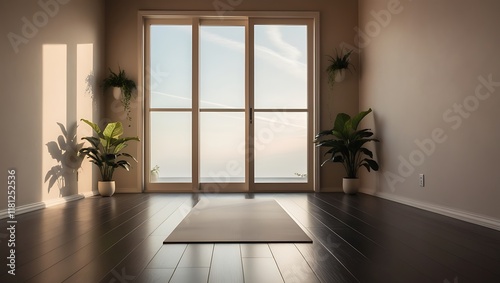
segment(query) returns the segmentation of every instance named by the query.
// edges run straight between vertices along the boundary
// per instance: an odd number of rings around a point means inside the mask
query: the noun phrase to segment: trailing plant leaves
[[[328,54],[329,60],[329,64],[327,68],[326,67],[326,71],[328,75],[328,80],[331,87],[333,87],[333,86],[335,82],[335,78],[334,78],[337,72],[341,70],[346,69],[350,71],[349,67],[352,66],[354,69],[354,65],[350,62],[350,55],[352,54],[353,50],[348,50],[344,55],[340,55],[336,48],[335,51],[335,56],[329,56]]]
[[[119,69],[118,73],[113,72],[110,67],[109,70],[110,73],[107,78],[104,79],[103,83],[103,87],[106,89],[110,87],[117,87],[121,88],[124,92],[124,94],[130,94],[132,90],[136,89],[136,83],[132,80],[127,78],[125,71],[119,67]]]
[[[125,71],[119,67],[118,73],[113,72],[109,67],[110,74],[103,81],[103,88],[106,89],[110,87],[117,87],[121,89],[122,93],[122,97],[121,101],[124,109],[127,115],[127,120],[129,121],[131,120],[130,111],[130,101],[132,97],[132,93],[137,87],[135,82],[127,77]]]

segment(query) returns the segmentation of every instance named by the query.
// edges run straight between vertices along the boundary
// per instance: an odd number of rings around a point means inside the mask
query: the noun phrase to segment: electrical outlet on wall
[[[425,185],[425,179],[424,174],[419,174],[419,185],[420,187],[424,187]]]

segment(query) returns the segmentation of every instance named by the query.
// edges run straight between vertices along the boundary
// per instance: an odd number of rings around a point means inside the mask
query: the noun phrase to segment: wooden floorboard
[[[242,260],[240,245],[238,244],[215,244],[210,269],[209,283],[244,283]]]
[[[284,282],[275,260],[271,257],[272,258],[242,258],[243,263],[244,281],[247,283],[280,283]]]
[[[67,257],[61,259],[56,263],[47,269],[36,275],[26,282],[60,282],[70,277],[75,273],[79,272],[83,268],[90,271],[84,277],[91,282],[95,282],[106,274],[102,272],[108,272],[140,243],[147,237],[147,233],[142,229],[138,229],[148,224],[147,221],[150,218],[150,214],[154,214],[164,206],[162,199],[153,199],[149,208],[140,212],[120,226],[75,252]],[[98,260],[103,257],[107,260]]]
[[[0,282],[212,282],[273,282],[326,282],[497,282],[500,277],[500,232],[379,198],[361,194],[350,196],[339,193],[306,193],[256,194],[118,194],[110,198],[92,197],[17,216],[16,243],[16,276],[7,275],[6,268],[7,245],[5,241],[0,242],[2,272]],[[275,199],[313,240],[313,244],[163,244],[163,240],[168,236],[201,198],[243,199]],[[0,232],[7,228],[6,221],[0,220]]]
[[[382,250],[375,255],[379,258],[383,257],[385,261],[395,260],[401,266],[406,266],[418,271],[420,275],[428,277],[427,281],[438,281],[442,278],[449,278],[457,273],[439,261],[418,249],[418,244],[420,240],[414,235],[405,232],[400,228],[409,224],[405,221],[396,226],[385,226],[381,223],[371,225],[366,219],[358,218],[354,216],[346,214],[326,203],[321,204],[316,202],[317,205],[324,210],[325,214],[335,215],[341,221],[347,222],[350,227],[357,232],[357,236],[347,235],[347,237],[352,239],[354,246],[363,247],[365,246],[357,242],[360,234],[377,244],[373,248]],[[368,254],[365,248],[362,252]],[[407,241],[407,239],[412,239],[412,241]]]
[[[387,254],[377,243],[356,230],[347,223],[340,220],[337,215],[333,215],[324,210],[309,203],[304,199],[300,199],[294,198],[297,204],[307,208],[310,214],[314,216],[317,222],[323,224],[308,228],[329,251],[338,258],[349,271],[352,274],[361,282],[374,282],[378,281],[378,273],[388,274],[385,277],[391,276],[391,278],[380,278],[380,283],[388,279],[394,281],[417,282],[421,282],[426,279],[420,274],[407,265],[400,262],[397,270],[388,272],[387,267],[396,260]]]
[[[115,199],[105,199],[91,198],[88,203],[93,203],[93,206],[77,207],[78,213],[67,214],[64,221],[55,221],[52,216],[45,216],[43,218],[48,217],[48,223],[43,226],[31,223],[22,223],[21,229],[17,233],[23,236],[32,237],[27,239],[21,238],[17,240],[27,243],[27,248],[21,246],[19,252],[19,260],[18,265],[22,265],[27,262],[32,261],[36,258],[46,254],[60,247],[66,243],[70,243],[73,247],[75,242],[87,238],[91,242],[94,238],[94,231],[103,227],[113,227],[113,225],[119,225],[139,212],[148,208],[149,202],[145,199],[139,199],[135,201],[132,197],[129,203],[126,199],[122,202]],[[47,235],[40,237],[34,238],[29,234],[38,232],[28,228],[31,227],[38,227],[41,226],[40,230],[58,231],[53,237],[46,239]],[[94,221],[97,216],[102,221]],[[71,208],[67,208],[70,212],[74,212]],[[85,210],[92,211],[88,215]],[[60,227],[65,227],[65,229],[60,229]],[[65,213],[62,210],[60,214]],[[25,233],[24,227],[27,228]],[[101,213],[98,212],[102,209]]]
[[[338,212],[331,203],[323,201],[322,204],[318,204],[318,198],[314,198],[315,202],[327,212],[350,222],[351,226],[379,242],[385,241],[389,244],[395,244],[396,249],[392,254],[402,254],[405,249],[398,243],[402,243],[418,252],[416,257],[409,254],[399,260],[406,261],[412,261],[415,267],[435,280],[445,277],[456,276],[462,278],[462,281],[474,282],[478,278],[488,281],[493,281],[499,277],[498,270],[500,263],[486,256],[480,254],[462,245],[456,244],[449,240],[449,236],[454,235],[456,240],[460,232],[450,233],[447,229],[442,229],[426,220],[426,216],[434,216],[429,213],[425,213],[420,217],[415,213],[406,212],[408,207],[398,204],[390,204],[396,209],[391,213],[385,213],[383,220],[392,224],[389,225],[376,221],[354,211],[347,215],[343,215],[344,212]],[[413,241],[400,240],[409,238]],[[415,264],[419,258],[420,263]],[[387,238],[393,240],[388,242]],[[373,227],[383,228],[378,229]]]
[[[271,251],[281,274],[285,282],[298,283],[306,282],[311,283],[320,283],[320,281],[315,274],[303,256],[294,244],[270,244]]]
[[[404,281],[424,282],[432,280],[428,270],[420,270],[411,264],[417,260],[429,263],[429,259],[421,256],[403,245],[399,245],[399,238],[390,238],[390,235],[381,235],[377,229],[354,217],[348,216],[342,212],[330,206],[315,202],[310,197],[311,212],[324,222],[337,222],[344,223],[346,229],[335,229],[334,232],[352,246],[359,252],[372,262],[371,266],[382,265],[370,271],[375,272],[381,272],[395,276]],[[398,264],[398,269],[393,271],[387,270],[386,266],[392,266]],[[365,276],[374,276],[368,272],[364,272]],[[437,270],[442,271],[446,269],[442,267]],[[437,278],[447,278],[438,275]],[[449,273],[441,273],[445,276]]]

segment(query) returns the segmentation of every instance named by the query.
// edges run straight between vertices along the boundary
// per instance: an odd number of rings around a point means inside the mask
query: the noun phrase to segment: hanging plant
[[[344,53],[345,52],[338,53],[337,49],[335,49],[335,56],[328,55],[330,64],[328,66],[326,70],[328,74],[329,85],[333,88],[334,83],[342,80],[337,78],[343,71],[348,70],[350,71],[350,67],[351,65],[354,69],[354,65],[350,61],[350,56],[353,50],[348,50]]]
[[[137,88],[135,82],[127,77],[124,70],[119,67],[118,74],[109,69],[110,73],[103,81],[103,86],[105,90],[111,87],[115,87],[120,88],[122,94],[121,98],[121,102],[123,106],[127,116],[127,120],[131,122],[130,109],[130,101],[132,98],[132,92]]]

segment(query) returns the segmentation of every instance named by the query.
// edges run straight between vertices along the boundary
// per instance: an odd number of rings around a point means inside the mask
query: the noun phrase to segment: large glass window
[[[192,104],[192,29],[191,25],[152,25],[150,28],[150,57],[151,59],[149,72],[151,80],[150,83],[150,108],[190,108]]]
[[[275,183],[292,182],[307,183],[307,177],[308,137],[307,133],[308,91],[308,74],[307,25],[267,25],[259,24],[254,27],[254,82],[255,128],[254,135],[255,183]]]
[[[199,77],[200,109],[215,108],[231,108],[244,109],[245,105],[245,30],[244,26],[202,26],[200,28],[200,62]]]
[[[254,67],[255,95],[255,109],[288,109],[292,108],[307,109],[307,100],[308,96],[307,85],[307,62],[308,58],[307,49],[307,25],[256,25],[254,29],[254,50],[255,54]]]
[[[149,82],[149,135],[147,139],[149,146],[149,168],[159,168],[157,177],[152,179],[150,174],[146,176],[150,182],[167,183],[192,183],[192,73],[192,25],[171,24],[173,25],[150,25],[149,30],[149,67],[147,71]]]
[[[218,191],[247,191],[274,190],[279,187],[313,191],[313,130],[314,68],[314,15],[310,18],[293,16],[286,18],[231,16],[215,18],[199,16],[175,16],[164,18],[157,16],[145,17],[145,47],[146,151],[146,189],[171,191],[214,188]],[[155,167],[160,168],[158,175],[152,178],[149,173]]]

